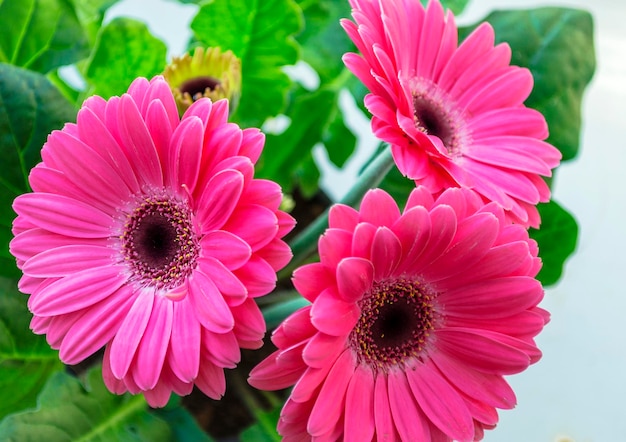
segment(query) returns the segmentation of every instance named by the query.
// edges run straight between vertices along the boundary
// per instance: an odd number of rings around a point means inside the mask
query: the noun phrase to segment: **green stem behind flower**
[[[394,164],[390,146],[387,145],[365,169],[359,177],[354,185],[339,203],[354,207],[359,204],[362,197],[368,190],[375,187],[382,181]],[[330,206],[326,211],[294,238],[289,244],[292,250],[293,257],[287,270],[291,273],[296,266],[302,262],[313,253],[316,248],[320,235],[327,229]]]

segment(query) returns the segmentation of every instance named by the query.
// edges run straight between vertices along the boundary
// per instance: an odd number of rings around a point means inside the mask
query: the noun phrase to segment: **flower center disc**
[[[436,295],[418,282],[406,279],[398,279],[379,282],[375,282],[370,292],[360,301],[361,315],[349,338],[350,345],[357,355],[358,361],[377,369],[386,370],[392,366],[401,364],[409,358],[419,357],[425,346],[427,339],[434,327],[435,314],[432,301]]]
[[[135,279],[140,281],[144,285],[167,289],[176,287],[182,283],[195,267],[199,252],[199,242],[194,230],[189,208],[182,203],[165,199],[148,198],[131,213],[124,227],[124,231],[121,236],[124,259],[130,267]]]
[[[195,101],[204,96],[206,90],[213,91],[222,83],[219,80],[213,77],[207,76],[199,76],[186,81],[179,88],[182,93],[188,93],[194,101]]]
[[[454,101],[437,85],[426,79],[416,78],[410,81],[409,86],[412,93],[413,103],[413,114],[415,127],[420,131],[428,135],[434,136],[440,139],[448,153],[453,157],[461,155],[467,138],[465,122]]]

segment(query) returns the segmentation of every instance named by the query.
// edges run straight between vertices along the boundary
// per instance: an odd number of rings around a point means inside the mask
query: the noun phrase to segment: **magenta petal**
[[[240,206],[233,212],[233,216],[229,219],[224,228],[246,241],[250,246],[253,252],[259,250],[270,242],[278,234],[278,219],[275,212],[265,207],[257,205],[250,205],[246,206]]]
[[[251,249],[249,245],[239,237],[230,232],[219,230],[207,232],[201,240],[202,256],[209,256],[216,259],[226,266],[230,270],[234,270],[244,265],[249,259],[251,255]]]
[[[180,379],[186,382],[191,382],[196,378],[200,365],[200,338],[201,334],[200,325],[189,302],[184,301],[173,303],[173,314],[169,354],[170,366],[174,374]]]
[[[88,309],[72,326],[68,331],[60,346],[59,358],[66,364],[73,365],[78,363],[95,353],[113,338],[131,307],[134,300],[132,296],[132,289],[127,286],[123,286],[108,299],[104,300]]]
[[[298,368],[293,367],[291,370],[285,370],[284,367],[279,367],[276,363],[276,358],[281,354],[280,350],[273,353],[251,370],[248,382],[257,389],[266,390],[277,390],[290,387],[300,378],[306,366],[303,364]]]
[[[239,200],[243,187],[243,176],[240,172],[233,170],[224,170],[213,176],[206,186],[201,198],[198,202],[198,220],[202,227],[203,232],[221,229],[231,215]]]
[[[353,231],[359,221],[359,212],[351,207],[341,204],[334,204],[329,211],[329,227],[334,228],[343,229],[349,231]]]
[[[240,350],[234,333],[230,332],[221,334],[213,333],[205,328],[202,333],[202,347],[204,355],[214,364],[219,367],[234,368],[241,358]]]
[[[143,390],[150,390],[155,388],[162,372],[167,350],[169,346],[172,329],[173,315],[173,304],[169,299],[159,296],[155,296],[153,309],[144,333],[137,349],[136,358],[136,365],[133,370],[133,378],[138,386]]]
[[[357,442],[368,441],[372,440],[375,431],[374,418],[374,380],[372,371],[360,364],[355,371],[348,386],[346,396],[344,431],[344,440]]]
[[[276,273],[272,267],[264,260],[257,256],[253,255],[249,261],[242,267],[234,271],[233,274],[240,279],[247,289],[250,297],[257,297],[265,295],[272,291],[275,287],[277,278]]]
[[[473,419],[458,392],[454,390],[441,374],[436,371],[429,360],[415,370],[407,370],[407,377],[411,390],[421,409],[431,422],[452,439],[460,441],[472,441],[474,433]]]
[[[312,323],[322,332],[334,336],[338,336],[347,335],[353,328],[357,322],[360,315],[360,308],[354,303],[347,303],[338,299],[337,295],[332,293],[328,290],[323,292],[314,302],[311,311]]]
[[[196,386],[209,397],[216,400],[221,398],[225,391],[226,385],[224,370],[209,362],[204,362],[196,380]]]
[[[168,163],[172,177],[173,182],[178,186],[186,186],[192,194],[197,182],[201,163],[204,129],[202,121],[196,117],[184,118],[172,135],[170,147],[170,157]]]
[[[21,195],[14,201],[13,208],[19,215],[27,218],[37,226],[58,234],[80,238],[94,238],[107,237],[111,234],[110,227],[113,221],[111,216],[89,205],[68,197],[60,195],[40,193],[30,193]]]
[[[260,341],[264,336],[266,329],[265,320],[259,308],[253,299],[247,299],[243,304],[232,307],[232,312],[235,319],[235,325],[234,332],[238,340],[244,340],[249,342]]]
[[[514,392],[502,376],[493,374],[483,373],[468,367],[461,361],[446,355],[442,352],[434,352],[431,356],[434,363],[437,367],[449,381],[453,385],[467,396],[483,402],[491,406],[506,409],[512,409],[516,403],[516,398]]]
[[[140,291],[135,301],[128,314],[122,323],[117,333],[110,344],[110,352],[111,370],[116,379],[121,379],[125,377],[133,360],[139,344],[143,336],[152,313],[155,295],[147,291]]]
[[[112,345],[108,344],[105,349],[102,364],[102,374],[103,380],[106,386],[112,393],[120,395],[124,393],[128,390],[122,380],[115,377],[111,369],[111,363],[110,358],[111,346]]]
[[[319,294],[329,286],[335,284],[335,277],[326,267],[319,263],[312,263],[310,264],[306,264],[296,269],[293,274],[292,281],[296,289],[306,299],[312,302],[316,299]]]
[[[189,289],[190,299],[196,314],[198,321],[209,330],[218,333],[225,333],[232,330],[234,326],[234,319],[230,309],[227,304],[222,295],[209,277],[197,269],[189,279]]]
[[[426,420],[421,418],[422,414],[410,389],[406,375],[403,371],[396,370],[388,375],[388,385],[389,401],[394,423],[401,439],[402,440],[430,441],[430,433],[428,424]]]
[[[204,274],[209,275],[211,279],[218,289],[226,298],[227,303],[232,306],[240,304],[246,300],[248,293],[246,286],[231,272],[219,261],[208,257],[199,259],[199,265],[201,270]]]
[[[62,277],[76,272],[99,267],[105,267],[113,263],[112,256],[113,252],[111,248],[105,247],[77,244],[79,245],[68,245],[46,250],[34,256],[26,261],[22,267],[22,271],[29,276],[40,277]]]
[[[379,441],[390,440],[398,440],[399,438],[396,431],[392,416],[387,384],[387,376],[384,374],[377,374],[376,376],[374,388],[374,420],[377,436]]]
[[[302,356],[301,357],[308,366],[315,368],[321,368],[329,363],[329,361],[333,361],[346,347],[346,340],[345,336],[333,336],[322,333],[316,333],[307,343],[302,352]]]
[[[394,271],[398,265],[402,256],[402,246],[400,241],[392,231],[386,227],[378,228],[373,239],[371,253],[371,259],[374,269],[374,279],[379,280],[389,277]]]
[[[374,277],[374,267],[371,261],[361,258],[346,258],[341,261],[337,267],[337,282],[338,292],[343,301],[350,303],[355,302],[362,298],[367,291],[371,288]]]
[[[30,310],[36,315],[45,316],[59,315],[75,311],[88,307],[109,296],[122,286],[127,280],[122,274],[124,268],[114,265],[106,265],[102,267],[91,268],[74,273],[53,282],[30,297],[28,305]]]
[[[345,402],[345,397],[348,386],[355,369],[354,360],[351,351],[347,350],[335,361],[326,381],[323,385],[315,403],[308,422],[308,432],[314,437],[333,431]]]
[[[144,120],[139,111],[135,102],[129,95],[125,94],[120,98],[119,105],[119,111],[116,116],[123,148],[128,156],[131,164],[141,182],[151,185],[159,187],[163,185],[163,175],[157,151]]]
[[[379,189],[375,189],[369,191],[365,194],[361,203],[360,212],[360,221],[364,221],[372,224],[376,226],[382,226],[391,227],[400,216],[400,212],[396,202],[389,194]]]
[[[528,353],[518,348],[521,342],[515,342],[516,346],[512,345],[512,338],[501,334],[484,330],[479,330],[455,328],[439,329],[435,332],[439,348],[447,354],[461,360],[470,367],[486,373],[501,374],[514,374],[522,371],[530,365],[531,359]]]

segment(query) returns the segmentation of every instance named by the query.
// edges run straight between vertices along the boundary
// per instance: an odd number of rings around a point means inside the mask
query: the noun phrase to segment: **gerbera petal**
[[[226,333],[232,330],[234,326],[234,319],[230,309],[225,300],[209,276],[205,275],[202,271],[196,270],[189,279],[188,288],[191,302],[195,311],[197,320],[202,324],[202,326],[215,333]]]
[[[344,431],[344,440],[358,442],[372,440],[375,431],[374,418],[374,380],[372,371],[359,365],[356,369],[347,388],[346,397]]]
[[[165,359],[167,350],[169,346],[173,319],[173,302],[164,297],[155,296],[153,308],[144,333],[138,346],[132,372],[134,380],[139,388],[143,390],[150,390],[156,387],[160,377]]]
[[[199,269],[206,275],[210,275],[211,279],[217,288],[226,298],[228,305],[238,305],[246,300],[248,293],[246,286],[231,272],[219,261],[213,258],[208,257],[199,259]]]
[[[257,255],[253,255],[244,266],[232,272],[246,287],[249,296],[253,298],[265,295],[271,292],[276,286],[277,277],[275,272],[271,265]]]
[[[117,332],[119,326],[130,309],[134,300],[131,287],[123,286],[114,293],[107,299],[99,302],[95,308],[87,309],[68,330],[60,346],[59,358],[66,364],[73,365],[78,363],[95,353],[114,337]]]
[[[236,235],[228,231],[220,230],[215,230],[206,233],[202,238],[200,243],[203,255],[216,259],[226,266],[230,270],[234,270],[244,265],[250,258],[252,253],[249,244]]]
[[[401,440],[414,440],[425,441],[430,440],[430,434],[428,424],[418,417],[422,414],[412,394],[405,372],[400,371],[396,371],[388,374],[388,391],[390,408],[395,426],[400,436]]]
[[[90,268],[76,272],[58,280],[38,291],[29,298],[28,307],[35,315],[45,316],[60,315],[91,306],[112,294],[126,282],[126,278],[122,275],[123,267],[109,264],[101,267]]]
[[[361,258],[346,258],[341,261],[337,267],[337,285],[340,297],[346,302],[356,302],[366,293],[373,283],[375,268],[371,261]]]
[[[346,350],[341,355],[335,362],[317,398],[308,422],[308,431],[313,437],[333,431],[338,419],[340,409],[344,406],[347,389],[355,370],[352,353]]]
[[[352,207],[341,204],[337,204],[332,206],[329,212],[329,227],[351,231],[353,231],[359,221],[359,213]]]
[[[376,226],[382,226],[391,227],[400,216],[400,212],[396,202],[389,194],[378,189],[374,189],[367,192],[363,197],[360,208],[360,216],[359,220],[367,222]]]
[[[387,383],[387,376],[382,374],[376,374],[374,389],[374,420],[377,438],[378,441],[395,440],[399,439],[392,416]]]
[[[432,362],[427,361],[415,370],[407,370],[407,377],[410,388],[421,409],[431,422],[452,439],[460,441],[472,441],[474,433],[473,419],[461,397],[439,373],[431,366]]]
[[[395,270],[398,265],[402,255],[402,246],[399,239],[395,235],[389,228],[383,227],[377,229],[372,243],[371,258],[374,270],[374,277],[378,280],[388,277]]]
[[[143,336],[152,313],[155,296],[147,291],[140,291],[131,308],[121,325],[117,333],[110,344],[110,357],[111,371],[117,380],[125,377],[133,360],[139,344]]]
[[[303,297],[311,302],[313,302],[322,291],[329,285],[335,283],[335,278],[333,274],[329,272],[326,267],[319,263],[310,263],[302,266],[296,269],[293,274],[292,281],[296,289]]]
[[[198,221],[201,225],[204,232],[221,229],[231,215],[237,204],[243,188],[243,176],[239,171],[231,170],[224,170],[213,176],[207,185],[201,198],[198,203]]]
[[[13,209],[21,216],[26,217],[37,226],[58,234],[79,238],[95,238],[108,237],[110,233],[110,226],[112,222],[112,216],[80,201],[60,195],[37,193],[29,193],[18,196],[13,204]]]
[[[198,388],[205,394],[212,399],[219,400],[224,394],[226,387],[226,381],[223,369],[209,362],[205,362],[202,367],[195,381]]]
[[[201,327],[189,302],[174,302],[170,342],[170,346],[168,354],[169,365],[176,376],[186,382],[190,382],[197,377],[200,366],[200,345]]]
[[[338,295],[333,295],[331,290],[327,289],[316,299],[311,310],[312,322],[321,332],[335,336],[347,335],[354,326],[359,318],[360,310],[354,303],[349,303],[336,299]]]
[[[92,245],[84,245],[66,245],[46,250],[33,256],[26,261],[22,268],[23,272],[34,277],[62,277],[78,271],[81,271],[93,268],[104,267],[113,263],[112,251],[111,248]]]
[[[233,332],[223,333],[214,333],[206,329],[202,330],[202,345],[203,351],[207,358],[214,364],[219,367],[234,368],[241,358],[239,347],[235,336]]]
[[[169,150],[168,167],[173,186],[186,186],[192,194],[194,192],[200,170],[204,131],[204,127],[201,120],[197,117],[190,117],[181,121],[181,123],[172,134]]]

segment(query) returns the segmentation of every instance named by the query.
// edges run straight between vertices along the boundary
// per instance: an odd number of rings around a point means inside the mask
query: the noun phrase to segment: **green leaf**
[[[305,27],[303,31],[297,38],[302,47],[302,59],[317,71],[322,84],[329,82],[341,74],[344,68],[342,57],[345,52],[354,52],[356,48],[340,25],[340,18],[350,18],[351,7],[348,1],[324,0],[315,1],[307,0],[297,0],[303,12],[305,20]]]
[[[0,424],[0,439],[17,441],[40,440],[45,437],[46,442],[77,441],[146,441],[157,442],[175,440],[167,423],[155,415],[148,412],[148,407],[142,395],[134,396],[128,395],[118,396],[109,393],[102,380],[100,366],[89,371],[84,385],[76,378],[64,372],[57,372],[49,379],[38,398],[36,410],[9,415]]]
[[[28,326],[32,316],[26,306],[27,296],[17,292],[16,281],[0,278],[0,419],[12,412],[34,406],[38,392],[52,372],[59,370],[62,366],[55,351],[50,348],[44,337],[33,334]]]
[[[256,413],[257,423],[249,427],[240,434],[240,440],[243,442],[278,442],[282,440],[276,430],[277,423],[280,416],[281,408],[280,407],[268,412],[260,411]]]
[[[91,46],[95,44],[97,35],[101,27],[105,12],[120,0],[70,0],[73,4],[78,19],[85,30]]]
[[[89,48],[87,38],[76,16],[74,9],[68,2],[61,0],[5,0],[0,3],[0,61],[44,73],[48,72],[57,67],[71,64],[88,56]]]
[[[355,134],[346,126],[343,114],[336,104],[332,111],[329,125],[322,135],[322,140],[327,150],[330,161],[339,168],[343,166],[349,157],[353,154],[357,140]]]
[[[15,197],[30,190],[27,179],[30,169],[40,161],[40,151],[48,135],[52,130],[61,128],[64,123],[75,119],[76,111],[45,76],[23,69],[0,63],[0,156],[2,163],[0,170],[0,276],[18,276],[14,258],[9,254],[8,244],[12,236],[11,225],[15,215],[10,207]]]
[[[455,15],[459,15],[463,11],[467,5],[469,1],[467,0],[441,0],[441,4],[447,9],[450,9]],[[429,2],[429,0],[421,0],[423,5],[426,6]]]
[[[494,26],[497,42],[508,42],[512,49],[512,64],[528,67],[531,71],[535,80],[535,87],[525,104],[542,112],[546,118],[550,131],[549,142],[561,150],[564,161],[574,158],[577,154],[579,146],[581,123],[581,103],[584,90],[592,78],[595,68],[595,57],[593,37],[593,20],[589,13],[581,10],[550,7],[521,11],[495,11],[485,19]]]
[[[138,77],[150,78],[162,72],[166,64],[166,46],[162,41],[151,34],[146,25],[138,21],[127,18],[116,18],[102,28],[91,59],[85,73],[86,80],[94,87],[91,92],[106,98],[124,93],[132,81]]]
[[[239,105],[233,119],[245,126],[260,126],[267,117],[276,115],[284,109],[286,101],[286,93],[291,84],[289,77],[280,69],[284,66],[294,64],[298,56],[298,47],[293,35],[300,30],[302,23],[301,13],[296,3],[292,0],[214,0],[203,5],[192,22],[191,27],[197,39],[209,47],[220,47],[224,50],[230,49],[242,62],[242,93]]]
[[[173,439],[177,442],[211,442],[214,440],[201,429],[190,413],[185,409],[179,406],[169,407],[154,410],[153,413],[167,422],[171,429],[173,434]]]
[[[574,217],[557,203],[553,200],[548,203],[538,205],[539,212],[542,220],[541,225],[539,230],[529,229],[530,237],[536,240],[539,246],[539,255],[543,262],[543,266],[537,277],[542,283],[545,286],[553,285],[559,280],[562,274],[564,265],[566,261],[574,252],[576,248],[578,236],[578,226]]]
[[[257,167],[259,177],[269,178],[279,183],[285,192],[289,192],[295,184],[301,180],[297,177],[307,178],[309,184],[314,178],[316,185],[319,178],[319,172],[312,159],[311,152],[314,145],[320,140],[329,120],[331,110],[336,107],[337,93],[333,90],[324,88],[312,93],[301,92],[295,94],[295,98],[287,114],[291,119],[291,125],[280,135],[267,134],[264,150]]]

